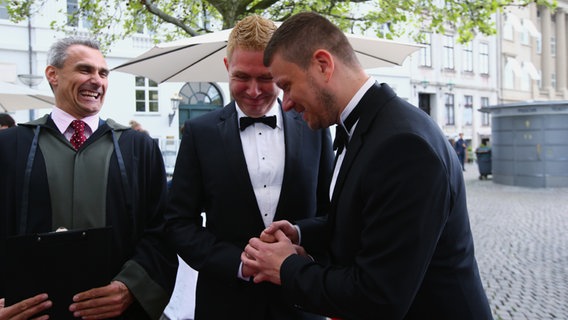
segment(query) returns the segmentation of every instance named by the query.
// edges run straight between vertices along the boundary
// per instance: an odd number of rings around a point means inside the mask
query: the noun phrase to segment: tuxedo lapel
[[[242,186],[248,197],[251,197],[257,204],[252,185],[243,151],[238,125],[236,108],[234,101],[231,104],[224,108],[220,115],[220,120],[217,125],[222,142],[225,146],[225,150],[227,150],[228,164]]]
[[[274,221],[282,219],[284,218],[279,216],[286,214],[280,210],[281,205],[289,191],[290,188],[294,188],[295,181],[294,176],[295,166],[300,163],[300,160],[303,156],[302,121],[298,113],[292,111],[288,112],[284,112],[279,101],[279,106],[283,121],[285,148],[285,160],[283,177],[280,195],[275,215]]]
[[[393,90],[386,84],[374,84],[365,94],[355,108],[361,108],[360,113],[360,117],[352,136],[349,142],[346,154],[345,154],[336,182],[333,193],[331,206],[335,209],[338,197],[342,190],[347,176],[365,142],[365,137],[372,124],[374,119],[387,102],[396,96]]]

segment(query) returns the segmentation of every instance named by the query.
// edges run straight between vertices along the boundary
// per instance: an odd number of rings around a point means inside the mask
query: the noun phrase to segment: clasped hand
[[[307,255],[303,247],[298,245],[299,239],[298,231],[290,222],[282,220],[274,222],[261,233],[260,237],[256,238],[251,238],[243,253],[241,254],[241,258],[243,265],[243,275],[252,276],[255,283],[266,281],[281,285],[280,274],[280,268],[284,260],[288,257],[293,254]]]

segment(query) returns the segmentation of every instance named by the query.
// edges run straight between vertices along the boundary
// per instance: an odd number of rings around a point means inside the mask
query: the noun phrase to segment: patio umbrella
[[[20,110],[50,108],[55,104],[55,100],[52,94],[33,89],[28,87],[20,86],[6,82],[0,82],[0,110],[8,112]]]
[[[226,54],[226,45],[231,29],[226,29],[221,31],[202,35],[171,42],[159,44],[141,55],[113,69],[119,71],[149,78],[159,83],[168,82],[228,82],[227,70],[222,62]],[[383,39],[360,36],[346,33],[351,44],[356,52],[360,62],[365,69],[401,65],[408,55],[419,49],[421,45],[409,44]]]

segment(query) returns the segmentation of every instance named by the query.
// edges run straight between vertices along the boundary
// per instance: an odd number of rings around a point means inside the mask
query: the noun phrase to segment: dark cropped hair
[[[80,37],[68,37],[59,40],[52,45],[48,52],[47,57],[47,64],[53,66],[57,68],[62,68],[67,58],[68,58],[67,51],[68,48],[74,45],[81,45],[89,47],[100,51],[100,45],[96,40],[88,38]]]
[[[5,113],[0,113],[0,126],[3,127],[5,127],[4,126],[9,128],[15,126],[15,121],[9,114]]]
[[[316,13],[310,12],[303,12],[292,16],[286,20],[281,25],[272,36],[265,50],[263,62],[266,67],[270,65],[275,54],[281,54],[284,59],[288,61],[296,64],[303,69],[307,69],[312,55],[317,49],[324,49],[328,51],[337,59],[349,66],[358,66],[359,64],[352,47],[344,33],[339,28],[324,17]]]

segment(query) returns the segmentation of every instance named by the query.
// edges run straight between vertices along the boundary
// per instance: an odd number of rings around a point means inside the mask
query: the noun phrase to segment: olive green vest
[[[39,134],[38,145],[42,153],[45,162],[52,209],[52,225],[54,230],[60,227],[68,229],[98,228],[106,225],[106,202],[109,165],[111,156],[115,149],[111,132],[98,137],[96,141],[91,141],[79,149],[75,150],[67,140],[63,140],[50,130],[41,130]],[[123,130],[127,128],[110,120],[106,122],[110,127]],[[47,116],[31,123],[33,124],[45,124]],[[121,131],[116,133],[116,140],[120,137]]]

